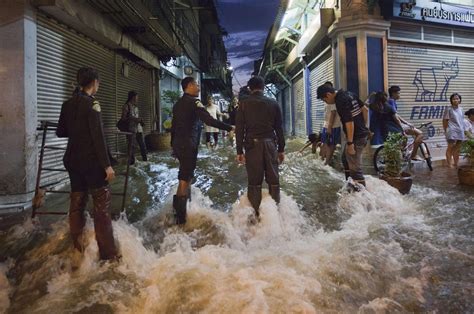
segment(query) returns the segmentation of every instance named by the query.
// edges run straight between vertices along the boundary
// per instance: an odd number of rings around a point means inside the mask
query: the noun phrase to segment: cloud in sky
[[[245,85],[253,71],[254,61],[260,58],[263,52],[263,48],[268,32],[273,24],[280,0],[218,0],[217,4],[220,22],[230,35],[224,40],[228,54],[228,58],[234,69],[233,91],[239,91],[240,85]]]

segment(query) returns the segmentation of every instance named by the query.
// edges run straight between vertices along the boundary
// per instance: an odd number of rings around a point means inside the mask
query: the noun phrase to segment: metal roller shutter
[[[284,125],[284,129],[287,135],[291,135],[291,96],[291,91],[289,87],[288,87],[283,90],[283,113]]]
[[[295,117],[294,121],[295,125],[295,135],[302,137],[306,137],[305,118],[305,112],[304,89],[304,84],[303,75],[301,75],[293,81],[293,89],[294,101],[293,101],[295,108]]]
[[[116,109],[115,104],[114,69],[114,53],[107,49],[66,27],[42,15],[38,15],[37,24],[37,54],[38,80],[37,84],[38,92],[38,120],[58,121],[62,103],[71,96],[76,80],[76,72],[79,67],[84,66],[96,67],[100,74],[100,87],[97,98],[101,103],[103,117],[105,126],[109,127],[115,124]],[[55,168],[61,167],[63,151],[50,151],[45,151],[44,166]],[[64,173],[48,172],[43,172],[41,185],[62,181],[68,176]],[[47,144],[66,146],[67,140],[57,138],[52,132],[47,139]]]
[[[311,82],[311,99],[312,111],[311,109],[312,117],[312,133],[320,132],[322,128],[324,121],[325,103],[317,98],[317,87],[323,84],[328,81],[334,82],[333,61],[331,51],[329,51],[325,54],[311,66],[310,80]]]
[[[398,113],[405,119],[411,122],[416,126],[428,121],[432,121],[434,126],[430,130],[427,142],[434,157],[438,159],[444,158],[445,148],[447,144],[443,133],[442,122],[443,113],[446,107],[450,105],[449,98],[452,93],[457,92],[462,96],[461,108],[466,109],[474,103],[474,91],[473,87],[474,77],[474,60],[473,55],[474,49],[469,49],[445,47],[418,44],[403,44],[389,41],[388,48],[388,70],[389,86],[398,85],[401,89],[401,97],[398,102]]]
[[[149,133],[153,128],[154,107],[152,97],[152,70],[148,69],[129,60],[117,55],[116,58],[117,84],[117,102],[118,114],[116,118],[116,122],[120,118],[122,105],[126,102],[129,90],[133,90],[138,93],[139,101],[138,100],[139,113],[145,124],[144,131],[144,135]],[[120,136],[118,144],[118,149],[122,150],[126,150],[126,141],[124,136]],[[122,68],[124,64],[128,67],[128,74],[126,77],[122,72]]]

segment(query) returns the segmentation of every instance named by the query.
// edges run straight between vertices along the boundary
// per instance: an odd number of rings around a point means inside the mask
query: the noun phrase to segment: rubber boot
[[[263,186],[259,185],[249,185],[248,187],[248,191],[247,195],[250,202],[255,211],[256,216],[259,217],[259,209],[262,197],[261,191]]]
[[[176,223],[176,224],[181,225],[186,223],[186,216],[187,208],[186,210],[187,204],[187,196],[180,196],[174,195],[173,198],[173,207],[175,211]]]
[[[187,189],[187,197],[190,202],[191,202],[191,185],[189,185]]]
[[[106,186],[105,187],[99,188],[92,191],[92,195],[94,206],[93,214],[94,216],[94,224],[96,239],[99,249],[100,259],[105,260],[116,259],[118,256],[117,250],[114,239],[112,225],[110,212],[111,198],[111,194],[110,187]]]
[[[278,185],[269,185],[269,191],[271,196],[277,204],[280,202],[280,186]]]
[[[83,229],[85,225],[85,218],[84,213],[88,198],[87,192],[71,192],[70,195],[69,221],[70,231],[74,246],[81,254],[84,250],[83,236]]]
[[[147,155],[145,154],[143,155],[142,156],[142,160],[146,162],[147,160],[148,162]]]

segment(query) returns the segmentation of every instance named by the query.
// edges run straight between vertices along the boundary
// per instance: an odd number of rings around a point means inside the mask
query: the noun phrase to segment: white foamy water
[[[256,225],[249,224],[249,217],[253,211],[245,195],[234,204],[229,214],[212,208],[212,202],[197,189],[193,189],[193,199],[188,210],[189,220],[185,227],[167,226],[165,212],[148,217],[143,224],[131,225],[123,220],[114,223],[114,231],[123,257],[120,264],[102,264],[97,259],[97,249],[92,226],[89,219],[86,235],[88,243],[84,257],[78,257],[71,248],[66,221],[57,223],[40,244],[27,253],[26,258],[17,266],[22,274],[16,286],[16,306],[9,310],[33,313],[51,313],[85,311],[129,313],[263,313],[372,312],[394,311],[420,308],[425,301],[423,294],[427,281],[423,274],[404,270],[409,264],[406,251],[395,238],[402,230],[409,239],[415,231],[414,241],[430,231],[418,209],[417,201],[401,195],[379,179],[368,178],[366,192],[350,194],[341,189],[336,210],[347,217],[339,230],[327,232],[308,224],[306,217],[292,198],[283,193],[278,207],[265,190],[261,210],[261,222]],[[0,309],[9,307],[8,292],[0,294]],[[4,278],[5,270],[0,269],[0,285],[9,283]],[[23,232],[35,233],[34,229],[22,228]],[[159,237],[153,238],[157,229],[163,234]],[[169,202],[162,210],[171,211]]]

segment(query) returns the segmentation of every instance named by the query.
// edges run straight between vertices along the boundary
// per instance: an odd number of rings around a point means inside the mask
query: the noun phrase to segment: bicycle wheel
[[[428,147],[425,142],[422,142],[420,145],[420,149],[429,169],[431,170],[429,171],[433,171],[431,155],[429,151]]]
[[[373,161],[374,169],[378,172],[383,172],[385,167],[385,164],[382,149],[383,151],[384,147],[385,146],[381,145],[376,150],[373,157]]]

